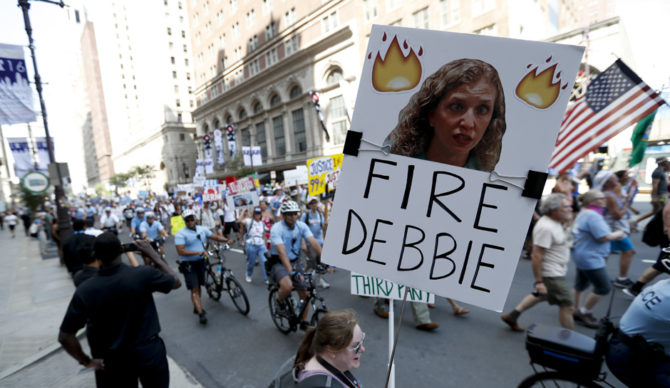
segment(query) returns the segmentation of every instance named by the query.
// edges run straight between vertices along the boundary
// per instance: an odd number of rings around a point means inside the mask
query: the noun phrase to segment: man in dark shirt
[[[121,262],[122,245],[113,233],[107,232],[95,238],[93,248],[94,256],[102,262],[98,272],[80,285],[74,293],[60,328],[59,341],[70,355],[86,367],[94,368],[96,372],[96,383],[98,387],[120,387],[137,386],[138,378],[144,387],[169,387],[169,373],[165,347],[159,335],[160,327],[152,293],[156,291],[167,293],[182,286],[178,276],[155,252],[147,242],[135,241],[140,250],[151,258],[157,268],[151,266],[131,267]],[[93,359],[84,353],[75,333],[85,325]]]
[[[80,270],[82,269],[83,265],[81,258],[87,252],[82,252],[89,246],[89,252],[95,238],[92,236],[84,233],[85,225],[85,220],[74,220],[73,225],[74,234],[64,241],[62,247],[64,263],[72,276]]]

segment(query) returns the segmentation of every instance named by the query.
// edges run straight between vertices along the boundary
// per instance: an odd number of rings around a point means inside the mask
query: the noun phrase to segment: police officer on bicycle
[[[279,302],[283,304],[286,299],[290,294],[295,281],[300,297],[306,299],[308,295],[307,291],[301,288],[304,281],[302,274],[304,270],[302,264],[299,259],[299,255],[303,238],[309,244],[320,258],[321,252],[321,247],[306,224],[298,220],[300,208],[296,201],[288,200],[281,203],[280,210],[282,220],[274,224],[271,230],[271,256],[269,260],[272,279],[279,284],[278,297]],[[307,319],[308,309],[305,309],[300,326],[302,330],[307,327]]]
[[[160,253],[162,258],[165,259],[164,242],[168,235],[160,221],[156,220],[156,215],[150,211],[145,214],[146,220],[140,224],[139,230],[142,238],[150,242],[151,246]]]
[[[180,266],[179,270],[183,273],[186,285],[190,292],[194,308],[193,313],[199,315],[199,320],[202,325],[207,323],[206,311],[202,308],[201,293],[201,287],[205,282],[205,264],[204,260],[205,250],[205,242],[208,238],[220,242],[227,242],[228,240],[220,235],[214,234],[207,228],[197,225],[194,210],[187,209],[182,212],[182,216],[187,226],[175,234],[175,246],[180,262]]]
[[[112,213],[111,207],[106,207],[104,213],[100,219],[100,224],[103,230],[106,231],[111,232],[118,236],[118,227],[120,222],[117,216]]]

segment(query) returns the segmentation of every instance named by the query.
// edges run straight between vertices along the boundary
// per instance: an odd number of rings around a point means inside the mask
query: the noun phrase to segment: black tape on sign
[[[362,138],[362,132],[358,132],[350,130],[347,133],[343,150],[343,154],[354,156],[358,155],[361,142]]]
[[[544,172],[529,170],[524,187],[522,194],[522,196],[536,199],[540,199],[542,195],[543,190],[548,174]]]

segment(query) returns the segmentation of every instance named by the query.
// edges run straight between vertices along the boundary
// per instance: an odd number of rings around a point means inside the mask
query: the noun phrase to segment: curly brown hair
[[[505,103],[502,85],[497,70],[491,65],[481,60],[464,58],[447,63],[426,79],[418,92],[413,95],[408,104],[400,111],[397,127],[388,135],[386,142],[392,142],[390,151],[395,154],[407,156],[414,156],[427,150],[433,138],[434,130],[428,121],[429,114],[435,109],[443,97],[450,91],[462,85],[475,83],[484,77],[494,86],[497,92],[492,117],[484,135],[473,151],[482,171],[492,171],[499,160],[502,144],[502,139],[506,129],[505,112]]]

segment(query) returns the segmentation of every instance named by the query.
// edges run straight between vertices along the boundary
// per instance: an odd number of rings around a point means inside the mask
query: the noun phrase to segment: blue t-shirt
[[[136,233],[139,233],[139,230],[141,223],[146,221],[146,217],[139,218],[136,214],[132,219],[131,222],[131,227],[135,228]]]
[[[633,301],[623,316],[620,321],[620,329],[627,335],[632,336],[637,334],[641,335],[649,342],[654,342],[663,345],[666,354],[670,356],[670,319],[670,279],[664,279],[644,289]]]
[[[323,229],[324,217],[322,213],[316,211],[316,214],[307,211],[302,214],[300,221],[304,222],[308,226],[314,237],[319,243],[319,244],[323,245]]]
[[[272,226],[270,238],[271,242],[271,255],[278,255],[276,248],[276,244],[283,244],[290,260],[293,261],[298,258],[301,247],[302,238],[314,237],[312,233],[307,225],[301,221],[297,221],[292,229],[287,226],[283,220],[280,222],[276,223]]]
[[[148,238],[152,240],[154,240],[158,237],[158,233],[159,231],[164,229],[162,225],[159,221],[153,221],[151,225],[146,221],[145,221],[140,224],[139,231],[142,232],[140,233],[145,232]]]
[[[602,215],[595,211],[590,209],[584,209],[578,213],[574,221],[572,232],[574,237],[572,257],[577,267],[583,270],[590,270],[604,268],[606,264],[606,259],[610,252],[610,241],[601,242],[597,240],[603,237],[609,235],[612,231]]]
[[[184,245],[185,250],[194,251],[205,251],[204,243],[212,233],[209,229],[196,225],[196,230],[189,229],[188,227],[182,228],[175,236],[175,245]],[[193,256],[180,256],[180,261],[196,261],[204,258],[200,255]]]

